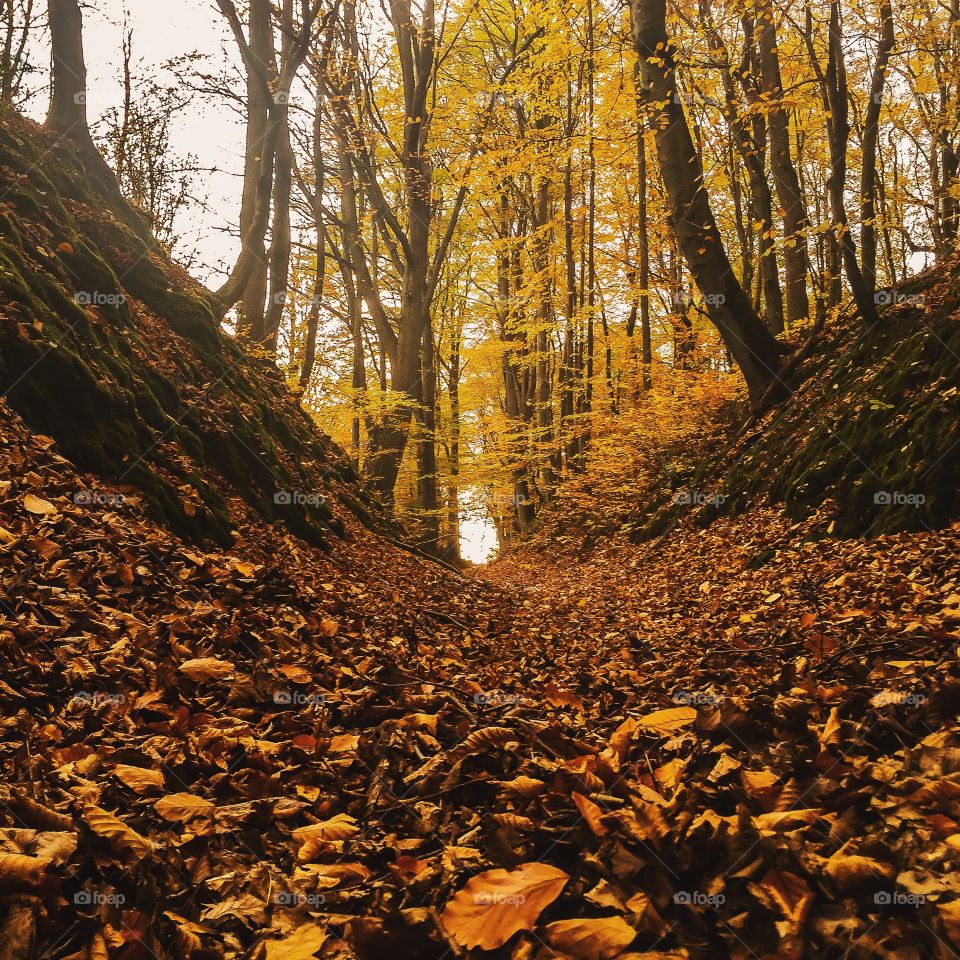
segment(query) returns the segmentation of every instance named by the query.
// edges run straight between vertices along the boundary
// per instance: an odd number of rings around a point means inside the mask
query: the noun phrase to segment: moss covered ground
[[[281,522],[307,541],[318,545],[343,531],[333,501],[373,522],[378,507],[359,486],[352,464],[339,449],[320,434],[291,400],[274,366],[250,356],[218,327],[211,295],[171,262],[151,237],[139,213],[118,199],[109,187],[98,187],[73,148],[53,139],[41,128],[18,117],[3,117],[0,128],[0,390],[31,428],[55,439],[61,452],[83,469],[138,489],[155,518],[190,539],[228,543],[231,537],[231,500],[237,498],[263,518]]]

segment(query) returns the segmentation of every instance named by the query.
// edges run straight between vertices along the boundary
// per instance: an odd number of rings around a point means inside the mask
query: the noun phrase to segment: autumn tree
[[[681,249],[695,281],[708,306],[708,313],[743,373],[754,409],[759,411],[770,399],[783,396],[787,389],[777,376],[782,349],[759,317],[735,277],[706,192],[702,163],[690,135],[676,79],[675,48],[667,37],[665,0],[631,0],[632,29],[640,61],[644,96],[651,112],[661,173],[671,206],[670,219]]]

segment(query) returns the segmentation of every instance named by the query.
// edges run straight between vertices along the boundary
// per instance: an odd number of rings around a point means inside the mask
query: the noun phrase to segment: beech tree
[[[630,0],[633,36],[640,59],[643,95],[651,112],[661,174],[669,199],[671,224],[694,280],[706,302],[708,314],[741,369],[755,410],[787,392],[778,374],[782,348],[758,316],[736,278],[711,209],[704,182],[703,167],[690,134],[677,83],[675,50],[666,33],[666,0]]]

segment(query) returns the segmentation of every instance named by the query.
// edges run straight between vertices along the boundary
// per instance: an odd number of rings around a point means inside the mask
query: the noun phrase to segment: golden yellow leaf
[[[532,929],[543,909],[557,898],[569,879],[567,873],[546,864],[534,862],[524,864],[512,871],[497,869],[484,872],[472,878],[448,903],[441,918],[444,927],[459,945],[469,949],[479,947],[485,950],[498,949],[519,931]]]
[[[639,723],[641,727],[663,735],[667,735],[688,725],[696,720],[697,712],[695,708],[687,706],[659,710],[640,718]]]

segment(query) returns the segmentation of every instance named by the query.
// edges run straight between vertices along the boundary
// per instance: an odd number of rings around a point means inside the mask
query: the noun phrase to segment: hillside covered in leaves
[[[942,442],[955,428],[955,370],[918,327],[852,370],[858,347],[807,374],[802,389],[827,395],[837,431],[868,429],[873,467],[901,457],[905,430],[938,480],[926,521],[869,540],[837,538],[838,501],[807,499],[802,518],[754,501],[704,527],[693,509],[678,514],[660,537],[635,544],[616,499],[638,502],[646,487],[632,474],[595,478],[593,515],[622,530],[562,540],[570,531],[548,511],[538,537],[487,568],[462,575],[397,548],[374,529],[387,524],[342,454],[287,401],[279,381],[217,330],[201,290],[185,277],[37,128],[16,122],[0,129],[0,165],[4,177],[0,359],[6,394],[0,409],[0,957],[4,960],[408,958],[546,960],[954,957],[960,949],[960,530],[956,525],[955,460]],[[771,478],[819,468],[826,498],[862,476],[841,443],[814,455],[826,415],[808,423],[790,405],[762,424],[728,471]],[[870,373],[911,350],[911,381],[873,386]],[[936,432],[913,404],[945,401]],[[701,461],[723,464],[724,449],[708,430]],[[278,491],[312,497],[289,515]],[[947,306],[923,323],[956,324]],[[82,303],[88,285],[115,299]],[[694,488],[677,469],[673,494]]]

